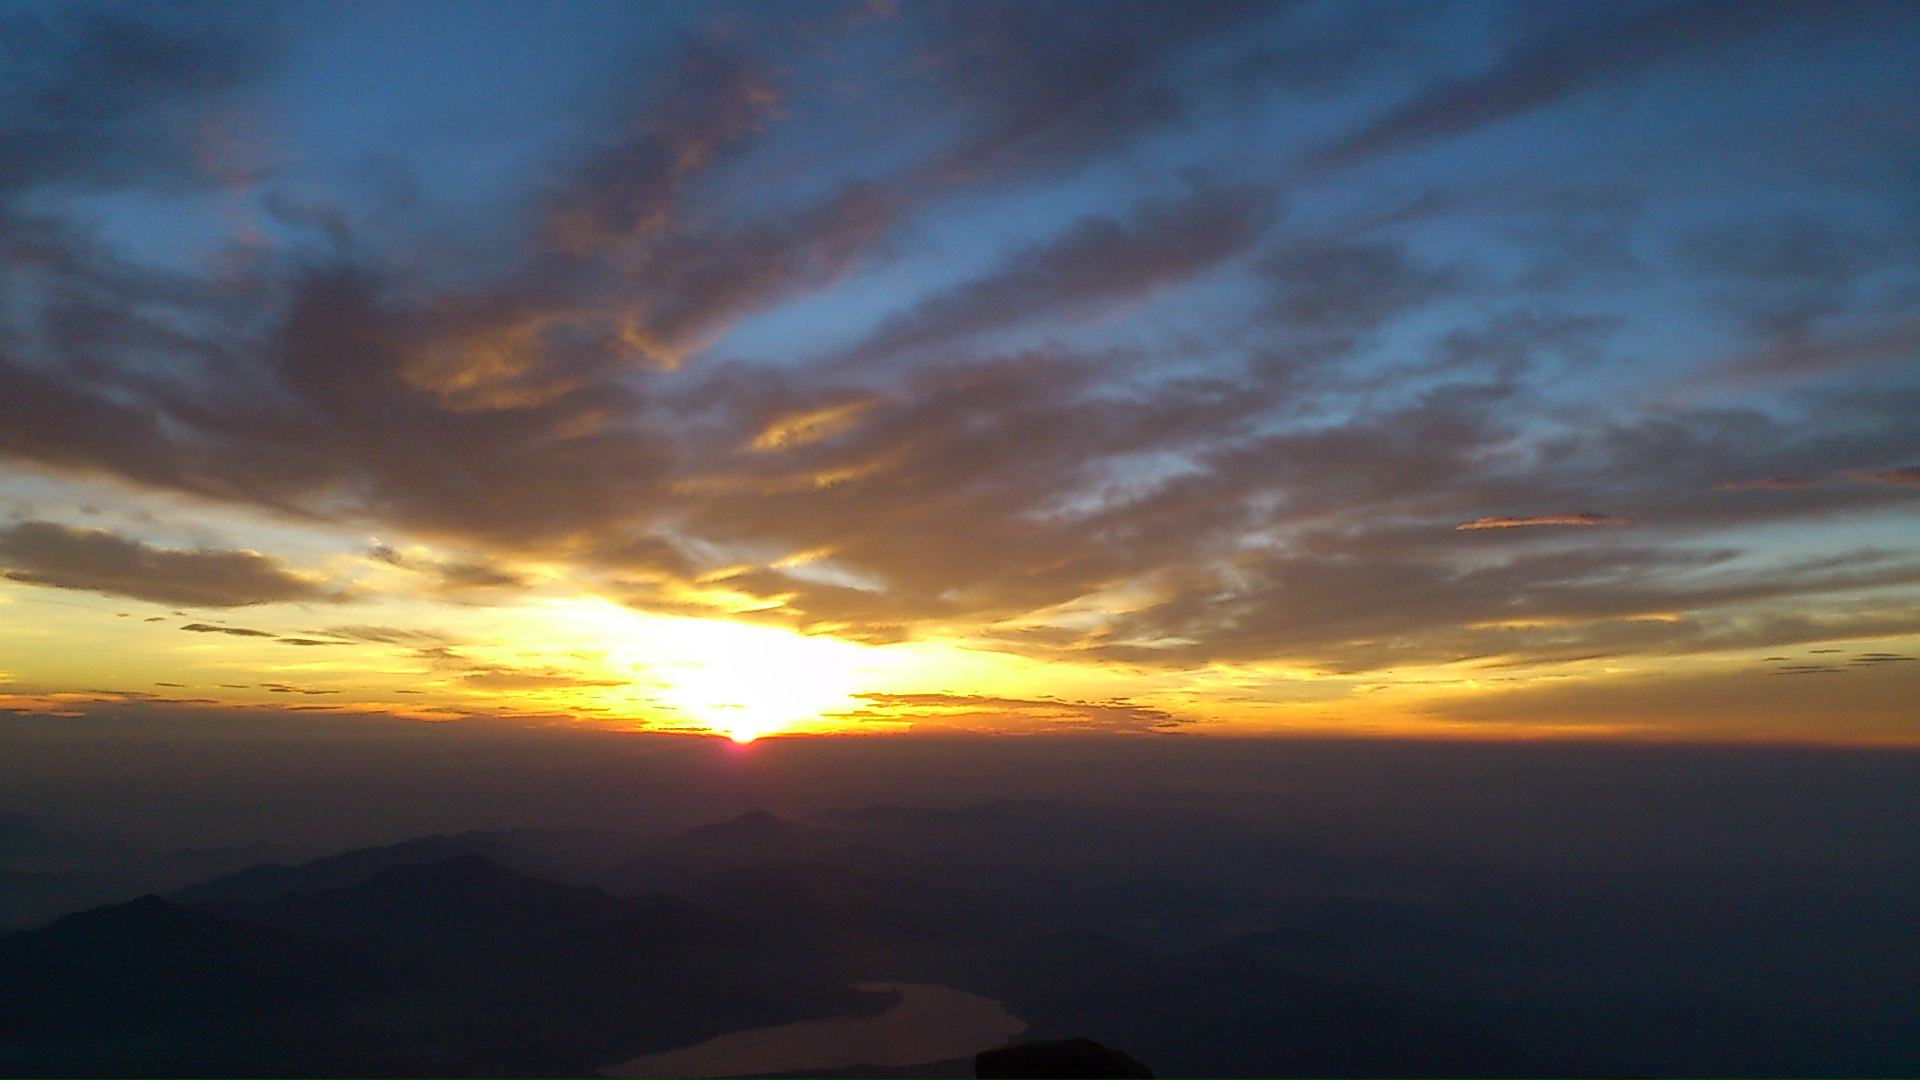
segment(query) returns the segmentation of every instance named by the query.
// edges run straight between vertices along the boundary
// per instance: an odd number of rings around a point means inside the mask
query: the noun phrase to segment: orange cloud
[[[1895,468],[1859,474],[1861,479],[1873,482],[1914,488],[1920,491],[1920,466],[1914,467]]]
[[[1455,531],[1470,531],[1548,526],[1618,526],[1630,524],[1628,519],[1589,512],[1575,512],[1522,517],[1498,517],[1482,518],[1455,526]]]

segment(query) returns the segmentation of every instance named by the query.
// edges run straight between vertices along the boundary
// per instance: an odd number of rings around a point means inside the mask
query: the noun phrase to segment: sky
[[[0,9],[0,708],[20,719],[231,709],[269,724],[300,711],[445,722],[685,733],[1335,735],[1920,745],[1920,95],[1920,9],[1908,4],[348,3],[7,5]]]

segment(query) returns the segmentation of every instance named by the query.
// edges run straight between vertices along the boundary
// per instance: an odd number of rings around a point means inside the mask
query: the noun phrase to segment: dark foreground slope
[[[628,897],[535,879],[470,853],[428,863],[359,859],[372,873],[353,884],[254,900],[171,901],[155,897],[81,913],[0,941],[0,1071],[15,1075],[591,1075],[598,1066],[741,1029],[882,1010],[893,998],[849,989],[858,980],[932,981],[998,998],[1040,1037],[1090,1036],[1133,1047],[1169,1074],[1506,1074],[1526,1069],[1458,1032],[1433,1010],[1399,995],[1297,974],[1234,944],[1168,956],[1095,933],[1039,933],[978,897],[928,882],[800,862],[695,874],[687,884],[704,902],[659,895]],[[315,876],[334,881],[335,859]]]
[[[884,1010],[894,997],[850,990],[856,982],[934,983],[996,999],[1038,1039],[1090,1038],[1131,1051],[1161,1075],[1913,1075],[1920,1007],[1911,903],[1872,877],[1780,876],[1774,862],[1634,864],[1624,873],[1542,874],[1426,855],[1364,858],[1286,826],[1216,826],[1066,804],[1000,801],[952,811],[878,806],[796,822],[757,812],[658,842],[594,846],[556,834],[465,834],[348,852],[301,865],[259,867],[174,893],[80,913],[0,940],[0,1075],[593,1075],[597,1067],[751,1028]],[[966,1075],[963,1060],[888,1075]],[[819,1075],[879,1074],[855,1063]]]
[[[357,884],[256,903],[230,901],[194,908],[153,897],[77,915],[0,941],[0,1073],[31,1075],[589,1075],[601,1064],[742,1028],[882,1009],[893,997],[854,991],[832,958],[727,914],[668,897],[627,899],[523,877],[475,855],[440,862],[392,867]]]

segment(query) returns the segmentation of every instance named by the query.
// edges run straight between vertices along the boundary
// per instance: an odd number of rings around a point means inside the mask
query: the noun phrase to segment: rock
[[[1087,1039],[1024,1042],[982,1051],[975,1057],[975,1075],[982,1080],[1010,1080],[1016,1078],[1152,1078],[1153,1073],[1130,1055]]]

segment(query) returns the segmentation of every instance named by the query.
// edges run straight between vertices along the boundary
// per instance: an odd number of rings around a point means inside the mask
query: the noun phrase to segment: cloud
[[[661,367],[677,368],[687,356],[711,343],[740,318],[802,293],[829,285],[847,274],[885,238],[901,219],[908,200],[898,189],[883,185],[855,181],[816,201],[787,212],[729,219],[722,223],[665,234],[634,259],[637,286],[621,299],[633,314],[617,328],[622,342]]]
[[[834,715],[838,718],[860,721],[910,720],[915,727],[982,732],[1049,734],[1072,732],[1105,733],[1170,733],[1197,721],[1164,709],[1119,700],[1097,701],[1022,698],[975,694],[923,693],[861,693],[853,696],[869,704],[865,708]]]
[[[1536,207],[1566,205],[1560,189],[1419,195],[1429,177],[1410,172],[1379,188],[1290,188],[1288,229],[1275,236],[1270,165],[1392,88],[1329,71],[1345,52],[1301,56],[1313,41],[1378,37],[1342,9],[1159,4],[1140,7],[929,6],[880,23],[787,37],[748,17],[721,35],[676,40],[597,137],[539,165],[544,187],[501,195],[509,242],[451,270],[436,250],[343,213],[326,219],[323,251],[291,243],[226,293],[193,274],[138,266],[51,196],[0,208],[0,254],[21,277],[0,331],[0,455],[29,467],[189,495],[290,522],[341,522],[398,539],[372,557],[417,572],[428,590],[510,595],[538,565],[543,588],[591,591],[651,611],[744,618],[871,642],[972,635],[1024,653],[1170,667],[1219,659],[1358,670],[1482,655],[1499,664],[1846,633],[1871,622],[1809,607],[1821,587],[1879,590],[1880,625],[1906,625],[1899,566],[1780,566],[1776,582],[1732,574],[1742,528],[1906,507],[1913,481],[1789,483],[1868,475],[1919,454],[1907,321],[1832,325],[1905,296],[1888,251],[1841,216],[1737,208],[1664,249],[1711,297],[1746,313],[1777,289],[1810,336],[1761,356],[1794,371],[1878,365],[1877,383],[1763,400],[1722,379],[1705,407],[1610,392],[1642,376],[1649,326],[1686,317],[1695,292],[1646,277],[1662,308],[1608,279],[1542,275]],[[1487,18],[1490,33],[1522,44],[1354,132],[1344,161],[1425,145],[1758,31],[1779,9],[1661,7]],[[1008,253],[980,273],[930,288],[906,271],[930,242]],[[1626,193],[1601,208],[1628,253],[1650,246],[1637,227],[1688,209]],[[163,107],[197,107],[237,88],[244,64],[206,85],[163,63]],[[552,688],[570,672],[471,663],[448,676],[497,687]],[[451,649],[446,637],[398,627],[342,627],[341,640]],[[1659,530],[1521,529],[1621,521],[1535,509],[1621,506]],[[1140,301],[1183,286],[1200,302],[1166,323],[1125,318]],[[266,556],[231,552],[307,600],[333,595]],[[845,109],[901,123],[842,154]],[[314,233],[318,217],[289,186],[278,200],[288,229]],[[874,364],[821,365],[819,325]],[[85,166],[154,153],[130,119],[129,140]],[[80,76],[100,64],[63,46],[47,54]],[[1549,260],[1570,265],[1588,247],[1556,238]],[[1354,98],[1273,100],[1310,85]],[[146,115],[121,94],[102,115]]]
[[[288,570],[279,559],[251,551],[237,550],[157,548],[101,530],[72,528],[44,521],[28,521],[0,530],[0,556],[8,579],[39,586],[90,591],[170,605],[225,608],[280,602],[341,602],[347,594],[320,579]]]
[[[971,129],[935,161],[929,177],[940,183],[1070,171],[1118,151],[1146,135],[1178,126],[1193,115],[1195,87],[1209,86],[1209,75],[1182,69],[1189,55],[1275,13],[1256,4],[1197,2],[1170,5],[1124,1],[1093,8],[1038,8],[1022,3],[984,3],[951,7],[932,5],[910,13],[923,20],[925,40],[918,62],[952,87]]]
[[[1875,483],[1909,487],[1920,489],[1920,467],[1905,467],[1866,472],[1859,474],[1862,479]]]
[[[1714,490],[1727,491],[1766,490],[1798,490],[1814,486],[1819,482],[1810,478],[1788,474],[1757,479],[1731,482],[1715,485]]]
[[[1267,648],[1305,659],[1323,671],[1352,672],[1455,663],[1484,667],[1522,668],[1628,656],[1701,654],[1920,632],[1920,608],[1889,596],[1871,613],[1852,613],[1823,599],[1829,594],[1909,587],[1920,580],[1920,568],[1911,563],[1835,574],[1778,569],[1744,574],[1723,570],[1705,574],[1705,584],[1684,584],[1684,559],[1646,551],[1608,561],[1600,551],[1581,551],[1568,558],[1520,559],[1483,572],[1402,566],[1376,575],[1349,574],[1343,585],[1369,607],[1351,611],[1336,609],[1337,580],[1309,590],[1307,576],[1339,573],[1322,559],[1287,568],[1264,595],[1268,604],[1288,595],[1300,605],[1286,616],[1246,617],[1259,600],[1250,596],[1220,613],[1230,621],[1159,661],[1176,663],[1180,654],[1251,659]],[[1110,654],[1151,663],[1152,649],[1107,646]],[[1396,612],[1385,607],[1396,589],[1420,593]]]
[[[1317,151],[1312,160],[1323,168],[1344,167],[1384,154],[1413,149],[1462,135],[1545,106],[1602,84],[1639,74],[1689,53],[1699,53],[1808,15],[1794,4],[1763,2],[1713,5],[1666,3],[1610,11],[1554,27],[1513,48],[1474,75],[1437,80],[1399,106]]]
[[[407,628],[384,626],[340,626],[328,628],[324,632],[330,635],[355,641],[410,646],[443,646],[450,643],[445,636],[433,632]]]
[[[1820,677],[1777,677],[1753,670],[1655,671],[1627,677],[1582,678],[1513,684],[1507,689],[1484,685],[1472,693],[1444,696],[1421,706],[1422,713],[1437,719],[1508,726],[1517,732],[1543,723],[1602,731],[1624,727],[1633,734],[1654,739],[1811,742],[1832,741],[1882,742],[1912,745],[1918,735],[1911,706],[1911,675],[1897,664],[1835,678],[1836,672],[1808,672]],[[1809,716],[1846,718],[1829,726],[1807,724]]]
[[[1487,517],[1454,526],[1456,531],[1468,531],[1549,526],[1618,526],[1632,524],[1628,519],[1589,512],[1575,512],[1519,517]]]
[[[1683,235],[1677,248],[1682,265],[1714,283],[1719,300],[1752,329],[1769,336],[1805,343],[1822,322],[1873,304],[1865,287],[1869,276],[1885,267],[1899,245],[1826,219],[1804,213],[1767,220],[1735,219],[1692,229]]]
[[[1465,275],[1456,268],[1432,265],[1410,254],[1404,244],[1391,241],[1317,237],[1305,237],[1282,243],[1262,261],[1271,293],[1265,313],[1273,324],[1286,330],[1349,335],[1372,330],[1395,316],[1432,302],[1465,285]]]
[[[565,671],[548,666],[528,667],[480,660],[447,646],[427,646],[414,651],[435,670],[457,674],[457,682],[466,688],[499,692],[532,692],[578,688],[606,687],[628,685],[626,680],[608,679]]]
[[[368,550],[368,558],[380,563],[427,576],[433,580],[435,589],[450,592],[525,589],[531,582],[525,575],[482,561],[444,561],[415,551],[403,551],[387,545],[376,545]]]
[[[622,244],[667,226],[685,187],[692,178],[762,127],[772,115],[780,95],[768,66],[747,52],[700,40],[686,40],[677,51],[676,70],[661,81],[665,90],[626,131],[620,133],[581,166],[564,196],[551,210],[548,227],[555,242],[571,254],[583,255],[608,246]]]
[[[0,52],[17,59],[0,94],[0,195],[58,181],[93,186],[192,184],[198,176],[190,141],[178,138],[167,107],[207,103],[251,80],[265,63],[268,45],[257,18],[243,12],[215,23],[184,7],[162,12],[73,7],[35,10],[16,6],[0,14]]]
[[[1153,198],[1136,205],[1126,217],[1088,216],[1053,238],[1016,253],[988,273],[931,296],[884,320],[851,354],[863,358],[934,353],[975,336],[1013,329],[1045,317],[1051,329],[1191,278],[1250,248],[1273,219],[1270,196],[1250,191],[1198,192],[1174,199]]]
[[[627,684],[622,681],[594,678],[547,671],[532,671],[494,665],[460,676],[461,684],[471,688],[506,692],[619,686]]]
[[[183,631],[201,633],[216,633],[244,637],[275,638],[274,633],[248,628],[221,626],[202,623],[190,623],[176,628]]]

